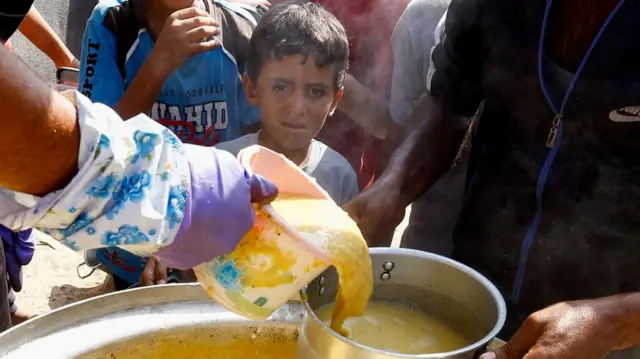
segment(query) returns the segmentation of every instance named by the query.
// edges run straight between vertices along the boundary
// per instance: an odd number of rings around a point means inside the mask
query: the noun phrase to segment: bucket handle
[[[91,276],[95,271],[97,269],[101,266],[101,264],[97,264],[92,266],[90,266],[86,261],[81,263],[77,266],[77,274],[80,279],[85,279]],[[91,270],[86,274],[81,274],[81,267],[83,267],[84,266]]]

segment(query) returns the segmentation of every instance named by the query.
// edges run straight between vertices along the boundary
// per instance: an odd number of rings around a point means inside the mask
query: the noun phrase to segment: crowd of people
[[[27,0],[0,5],[0,39],[5,43],[17,28],[61,67],[79,67],[78,91],[56,92],[6,49],[0,49],[0,79],[0,83],[3,129],[0,139],[0,216],[2,244],[0,267],[9,280],[0,280],[0,331],[29,316],[17,311],[12,292],[21,290],[21,266],[29,264],[34,248],[32,228],[45,232],[77,251],[114,246],[148,259],[140,280],[145,285],[165,283],[168,269],[185,270],[233,249],[254,220],[252,202],[270,201],[279,193],[273,184],[243,168],[234,157],[245,147],[259,144],[284,155],[312,177],[353,217],[371,246],[388,246],[408,204],[414,205],[401,245],[449,256],[481,272],[499,287],[510,306],[502,336],[512,339],[504,347],[481,358],[640,358],[640,282],[635,271],[640,259],[640,225],[637,219],[640,187],[636,134],[640,134],[639,42],[640,24],[634,18],[640,3],[622,0],[528,0],[523,2],[492,0],[364,0],[281,1],[249,0],[100,0],[88,21],[78,62]]]

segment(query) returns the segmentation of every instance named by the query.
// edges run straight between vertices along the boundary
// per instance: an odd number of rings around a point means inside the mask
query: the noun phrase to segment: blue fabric
[[[241,128],[259,122],[259,111],[247,102],[237,64],[233,56],[221,46],[213,50],[191,57],[167,79],[156,101],[148,115],[173,131],[183,142],[207,146],[237,138],[242,135]],[[123,80],[117,59],[118,35],[111,32],[104,24],[105,17],[109,14],[112,8],[120,5],[121,1],[110,0],[99,3],[88,22],[84,36],[79,85],[79,90],[93,101],[106,104],[112,108],[116,105],[153,50],[154,42],[144,28],[140,30],[137,38],[127,53],[124,69],[126,78]]]

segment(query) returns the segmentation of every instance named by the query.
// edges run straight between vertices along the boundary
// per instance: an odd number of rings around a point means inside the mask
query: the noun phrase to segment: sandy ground
[[[110,276],[101,271],[96,271],[89,277],[85,279],[80,279],[77,274],[76,267],[84,261],[80,254],[75,252],[44,234],[38,233],[38,240],[34,257],[31,263],[23,269],[24,281],[23,290],[17,294],[17,305],[24,311],[34,314],[40,314],[74,302],[110,292],[114,290],[113,282]],[[85,270],[83,274],[89,272]]]

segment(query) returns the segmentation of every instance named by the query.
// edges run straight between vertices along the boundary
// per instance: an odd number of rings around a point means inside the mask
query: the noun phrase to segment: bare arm
[[[152,53],[142,66],[140,70],[131,83],[114,109],[125,121],[141,113],[149,113],[161,90],[166,80],[171,74],[163,64],[158,61],[159,58]]]
[[[56,68],[67,67],[79,68],[79,62],[41,15],[33,5],[18,29],[24,36],[44,53],[54,62]]]
[[[380,181],[389,181],[399,188],[401,197],[404,205],[408,205],[428,189],[443,174],[451,167],[469,125],[468,119],[456,116],[437,99],[427,92],[420,100],[412,112],[410,122],[415,123],[391,158],[390,162]]]
[[[0,186],[13,190],[36,195],[42,195],[64,187],[77,172],[80,134],[75,108],[69,100],[54,91],[44,83],[15,56],[0,46],[0,94],[0,101],[2,128],[0,132],[0,158],[4,167],[0,174]]]
[[[337,108],[344,112],[362,128],[371,135],[381,139],[385,138],[388,126],[392,122],[389,114],[388,103],[387,99],[374,93],[361,83],[354,77],[348,74],[345,79],[345,91],[342,99]]]
[[[217,23],[206,11],[193,7],[177,11],[169,16],[160,32],[153,51],[149,56],[120,100],[115,107],[116,112],[125,120],[142,113],[148,113],[153,105],[167,78],[191,56],[211,50],[218,46],[217,40],[211,38],[219,33],[219,28]]]

